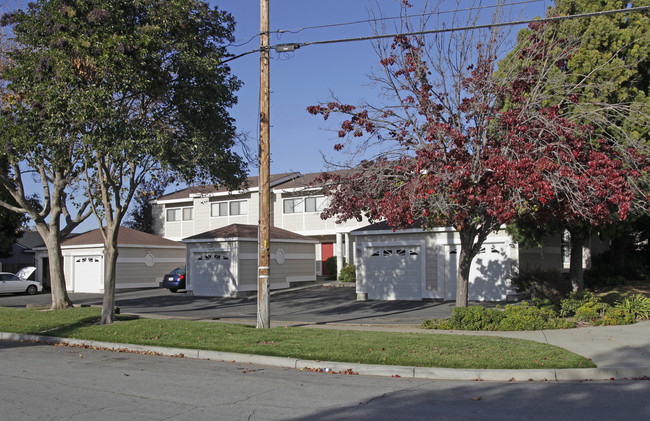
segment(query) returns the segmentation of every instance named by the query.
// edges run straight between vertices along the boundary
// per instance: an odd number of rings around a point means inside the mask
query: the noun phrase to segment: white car
[[[17,274],[5,272],[0,272],[0,293],[25,293],[32,295],[42,291],[42,283],[34,281],[28,279],[30,275],[34,272],[36,268],[32,266],[21,269]]]

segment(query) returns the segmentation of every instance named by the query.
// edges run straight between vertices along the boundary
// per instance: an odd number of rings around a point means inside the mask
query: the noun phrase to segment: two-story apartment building
[[[308,257],[316,265],[310,275],[327,275],[324,262],[331,256],[336,256],[339,271],[345,260],[357,267],[356,289],[359,298],[386,300],[453,299],[455,295],[457,268],[457,255],[460,243],[458,233],[451,227],[441,227],[431,230],[416,228],[395,232],[380,223],[371,225],[365,220],[337,224],[334,219],[321,219],[321,211],[329,204],[320,187],[312,183],[321,173],[304,174],[293,172],[271,175],[271,210],[272,226],[287,231],[279,234],[283,241],[295,241],[293,245],[287,244],[271,258],[279,265],[287,258],[295,259],[294,267],[302,265]],[[255,235],[222,237],[221,231],[250,230],[259,221],[259,186],[257,177],[250,177],[246,187],[232,192],[212,186],[189,187],[163,196],[153,202],[156,235],[176,241],[184,240],[188,247],[186,260],[198,273],[199,259],[218,256],[231,269],[230,276],[234,276],[231,262],[238,257],[249,261],[255,257],[249,244],[233,244],[238,242],[254,240]],[[566,244],[557,237],[546,239],[544,245],[531,249],[521,248],[504,230],[490,235],[474,262],[470,274],[470,300],[504,300],[511,291],[509,280],[513,268],[535,267],[567,270]],[[254,276],[254,269],[246,266],[236,272],[241,276],[246,273],[246,279],[230,282],[240,288]],[[593,239],[588,248],[600,248],[600,241]],[[199,254],[190,247],[204,247]],[[307,253],[304,248],[314,246],[315,251]],[[310,238],[291,238],[291,233]],[[203,239],[200,233],[214,233]],[[244,224],[250,227],[234,227],[233,224]],[[586,257],[583,267],[588,267],[589,263]],[[206,272],[210,276],[216,281],[217,276]],[[301,278],[296,274],[286,278]],[[215,283],[215,288],[227,288]],[[201,244],[191,245],[198,240]]]
[[[324,263],[330,256],[336,256],[339,270],[343,265],[343,261],[353,262],[353,249],[349,233],[353,230],[369,225],[367,221],[349,221],[338,225],[333,219],[322,220],[320,214],[328,203],[320,188],[309,185],[320,173],[304,174],[292,172],[270,175],[271,194],[271,217],[273,226],[305,236],[317,239],[315,268],[317,275],[327,275]],[[202,186],[190,187],[159,197],[153,204],[155,234],[176,241],[233,224],[242,224],[257,225],[259,220],[259,177],[249,177],[247,186],[237,191],[230,192],[226,189],[213,186]]]

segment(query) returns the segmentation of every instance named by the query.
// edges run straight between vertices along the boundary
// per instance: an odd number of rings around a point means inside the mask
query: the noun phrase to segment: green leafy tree
[[[91,214],[88,206],[89,202],[76,187],[83,170],[83,161],[77,152],[80,137],[73,121],[67,118],[68,107],[76,100],[70,96],[71,84],[53,71],[59,59],[55,57],[47,57],[42,50],[35,46],[33,35],[27,27],[15,25],[17,14],[11,13],[2,16],[2,25],[11,25],[12,39],[3,36],[0,52],[0,134],[3,144],[1,154],[9,169],[0,173],[0,184],[10,197],[0,199],[0,206],[18,215],[28,215],[34,224],[48,250],[52,301],[51,309],[64,308],[73,305],[67,295],[60,244],[70,232]],[[30,191],[29,182],[34,182],[42,187],[42,194],[36,195]]]
[[[19,54],[25,89],[38,97],[29,102],[32,116],[59,121],[59,148],[52,151],[79,157],[85,195],[90,199],[90,207],[103,228],[105,258],[104,295],[101,324],[114,322],[115,273],[119,227],[138,188],[153,174],[170,173],[187,182],[209,182],[235,188],[245,180],[245,162],[232,150],[235,140],[234,122],[226,110],[237,102],[234,93],[241,84],[221,61],[228,56],[223,43],[233,40],[234,21],[231,15],[201,1],[189,0],[53,0],[30,3],[28,9],[12,16],[13,28],[23,48]]]

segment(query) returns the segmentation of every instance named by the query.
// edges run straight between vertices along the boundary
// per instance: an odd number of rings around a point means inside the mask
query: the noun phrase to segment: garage
[[[468,296],[469,300],[486,301],[501,301],[506,300],[509,289],[507,283],[511,270],[511,262],[509,254],[509,245],[505,242],[487,243],[481,249],[472,262],[469,279]],[[445,269],[445,300],[452,300],[456,298],[458,266],[458,253],[461,247],[457,245],[446,245],[444,248],[446,256]]]
[[[356,289],[358,299],[383,300],[413,300],[434,299],[455,300],[458,269],[458,254],[460,250],[460,238],[457,231],[449,227],[437,227],[426,229],[416,225],[407,229],[394,231],[384,221],[350,232],[355,239],[355,254],[354,259],[357,270]],[[513,263],[516,259],[518,249],[508,234],[502,231],[490,234],[472,263],[469,278],[469,300],[498,301],[505,300],[511,292],[508,281]]]
[[[116,289],[158,288],[165,274],[176,268],[185,264],[185,248],[183,244],[126,227],[120,227],[117,240],[118,254],[116,265]],[[68,292],[99,293],[104,292],[104,239],[100,230],[96,229],[86,232],[72,235],[61,244],[66,285]],[[49,258],[46,247],[34,247],[37,271],[36,280],[43,280],[47,274]]]
[[[381,246],[367,246],[365,252],[365,273],[369,283],[368,298],[372,300],[420,300],[423,275],[421,252],[421,247],[417,245],[408,246],[404,245],[385,245]]]
[[[235,289],[235,285],[231,270],[231,262],[228,251],[212,251],[210,252],[198,252],[192,253],[191,267],[190,271],[193,275],[194,281],[194,294],[201,296],[227,296]]]
[[[199,296],[232,297],[251,295],[257,291],[258,277],[258,225],[232,224],[220,228],[183,239],[183,243],[186,245],[187,277],[186,285],[188,294]],[[271,290],[287,288],[296,283],[316,282],[316,250],[317,240],[275,227],[271,227],[270,260],[270,276],[269,281]]]
[[[74,284],[72,289],[76,292],[89,293],[94,293],[103,289],[103,256],[94,256],[74,256],[73,259],[73,276]]]

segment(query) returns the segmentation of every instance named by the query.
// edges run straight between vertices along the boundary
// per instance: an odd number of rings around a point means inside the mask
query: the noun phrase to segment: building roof
[[[118,246],[131,245],[178,247],[183,245],[179,242],[170,240],[154,235],[135,230],[127,227],[121,226],[118,233]],[[103,237],[98,228],[78,235],[63,241],[61,245],[64,247],[85,246],[97,244],[103,246]]]
[[[38,246],[45,245],[40,235],[37,231],[25,231],[21,237],[16,240],[17,244],[25,249],[31,249]]]
[[[227,226],[219,228],[183,239],[183,242],[192,242],[204,240],[237,239],[242,239],[257,240],[258,236],[258,225],[236,224],[232,224]],[[271,240],[285,240],[311,242],[316,243],[315,239],[308,237],[286,230],[272,226],[270,229]]]
[[[319,189],[320,185],[312,185],[313,182],[319,177],[325,173],[329,174],[333,174],[344,175],[349,173],[353,170],[336,170],[332,171],[326,171],[314,173],[305,174],[283,183],[277,186],[275,190],[285,190],[289,191],[293,190],[314,189]]]
[[[411,224],[407,227],[399,229],[394,229],[389,225],[387,221],[382,221],[374,223],[370,225],[358,228],[350,232],[353,235],[361,233],[370,232],[378,232],[393,231],[399,233],[400,231],[403,232],[409,230],[416,230],[423,231],[424,223],[420,220],[416,220]]]
[[[228,193],[229,189],[223,186],[207,185],[201,185],[199,186],[194,186],[179,190],[162,196],[156,199],[158,201],[163,201],[185,199],[189,199],[194,196],[199,195],[209,195],[217,193]],[[287,172],[289,173],[274,174],[270,175],[270,183],[271,187],[294,179],[300,176],[300,173],[296,172]],[[259,176],[248,177],[248,186],[242,186],[243,191],[259,189]]]

